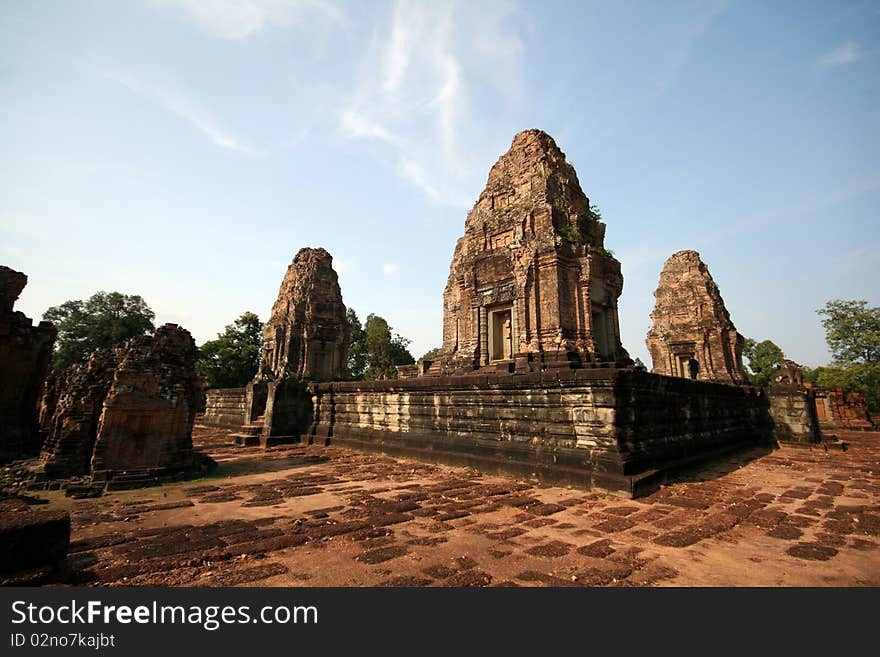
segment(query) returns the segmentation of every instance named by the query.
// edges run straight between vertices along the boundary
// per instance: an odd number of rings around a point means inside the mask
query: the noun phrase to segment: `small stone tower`
[[[725,306],[718,288],[697,251],[685,250],[674,254],[664,264],[658,287],[654,294],[656,301],[651,317],[653,324],[647,335],[647,346],[653,362],[652,372],[660,374],[728,384],[746,384],[747,380],[742,364],[743,337],[738,333]]]

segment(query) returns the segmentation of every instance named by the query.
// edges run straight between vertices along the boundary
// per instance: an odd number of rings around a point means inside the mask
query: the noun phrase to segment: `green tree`
[[[349,351],[348,369],[351,376],[358,379],[362,378],[367,367],[366,334],[360,321],[356,313],[353,308],[348,308],[346,312],[346,319],[351,329],[351,337]]]
[[[770,377],[779,367],[781,362],[785,357],[783,350],[770,340],[765,340],[759,343],[752,339],[746,339],[743,351],[743,355],[748,359],[748,366],[751,371],[748,375],[751,385],[768,386],[770,382]]]
[[[407,348],[411,341],[396,334],[392,335],[392,328],[385,319],[374,314],[369,314],[364,327],[367,359],[367,367],[364,373],[364,379],[392,379],[397,377],[396,365],[413,364],[415,360]]]
[[[641,359],[637,357],[634,362],[634,366],[636,370],[643,371],[648,371],[647,367]]]
[[[94,350],[117,346],[134,337],[153,332],[155,315],[141,296],[101,291],[91,296],[87,301],[72,300],[50,308],[43,314],[43,320],[51,322],[59,329],[52,363],[55,368],[62,368],[85,361]]]
[[[441,349],[439,347],[435,347],[427,352],[422,356],[422,360],[427,360],[431,361],[435,360],[440,353]]]
[[[846,393],[856,390],[863,391],[871,411],[880,413],[880,307],[869,307],[865,300],[832,300],[816,312],[826,318],[821,320],[826,332],[826,339],[834,361],[830,366],[817,368],[809,374],[818,386],[828,388],[843,388]]]
[[[199,348],[199,367],[208,388],[232,388],[245,386],[257,374],[262,340],[262,324],[257,315],[251,312],[245,312],[233,323],[226,326],[223,333],[218,334],[217,339],[206,342]]]
[[[869,307],[866,300],[831,300],[816,312],[826,318],[821,320],[826,332],[826,339],[836,364],[845,366],[854,363],[880,363],[880,307]]]

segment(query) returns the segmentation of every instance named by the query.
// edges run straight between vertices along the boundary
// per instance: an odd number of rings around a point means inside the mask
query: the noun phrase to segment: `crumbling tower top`
[[[586,361],[617,361],[629,359],[620,342],[616,303],[623,285],[619,262],[604,248],[605,226],[591,210],[575,171],[551,136],[540,130],[526,130],[514,136],[511,146],[491,168],[485,187],[467,217],[464,235],[457,242],[444,295],[444,338],[440,356],[431,370],[433,374],[463,372],[488,366],[505,371],[539,370],[550,365],[575,366]]]

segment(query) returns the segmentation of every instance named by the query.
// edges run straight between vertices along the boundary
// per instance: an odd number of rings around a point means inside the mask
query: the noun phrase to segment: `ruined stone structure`
[[[823,437],[816,412],[814,390],[798,385],[777,384],[765,390],[769,400],[769,412],[773,426],[774,438],[780,442],[809,445],[821,442]]]
[[[50,368],[44,381],[38,409],[38,424],[41,432],[47,434],[50,430],[52,421],[59,398],[67,383],[67,378],[72,369],[65,369]]]
[[[515,375],[497,373],[462,376],[310,384],[315,419],[305,439],[422,458],[457,465],[468,465],[487,471],[600,490],[629,497],[648,493],[662,481],[665,470],[730,449],[772,440],[768,401],[763,389],[721,385],[655,375],[630,368],[592,367]]]
[[[574,169],[551,137],[540,130],[527,130],[516,135],[509,150],[493,165],[485,188],[465,221],[465,234],[457,242],[444,295],[443,346],[430,371],[433,375],[464,373],[488,366],[503,372],[539,371],[548,366],[577,364],[594,361],[629,361],[620,341],[617,304],[623,285],[619,262],[604,248],[605,226],[591,211]]]
[[[875,424],[869,412],[866,400],[863,393],[855,391],[845,394],[842,388],[831,389],[815,388],[814,392],[816,412],[821,428],[831,430],[838,429],[860,431],[871,431],[875,429]]]
[[[225,389],[215,389],[207,390],[205,394],[205,413],[199,421],[203,425],[222,427],[238,428],[246,424],[247,412],[247,388],[229,388]]]
[[[803,367],[795,362],[784,358],[780,363],[779,367],[770,377],[772,383],[778,385],[788,385],[803,386],[804,382]]]
[[[666,262],[661,273],[659,285],[655,292],[656,304],[651,316],[653,324],[647,335],[647,346],[653,361],[653,372],[665,375],[730,384],[745,384],[747,380],[742,365],[742,352],[744,340],[735,328],[718,289],[707,268],[696,251],[686,250],[674,254]]]
[[[337,275],[332,266],[332,256],[322,248],[303,248],[297,253],[283,280],[269,320],[264,325],[260,363],[257,375],[246,391],[246,424],[235,438],[242,445],[260,444],[264,445],[296,440],[311,420],[308,393],[303,382],[312,380],[323,381],[346,378],[350,333]]]
[[[27,283],[27,275],[0,265],[0,463],[36,455],[40,449],[37,409],[57,330],[49,322],[41,322],[34,328],[32,320],[14,309],[15,303]]]
[[[133,338],[122,347],[94,352],[86,363],[72,367],[67,376],[67,385],[58,399],[42,458],[46,474],[55,477],[91,475],[93,481],[112,482],[114,487],[150,484],[162,478],[181,476],[198,472],[208,466],[203,457],[192,450],[191,433],[201,382],[196,369],[196,346],[189,332],[173,324],[165,324],[154,335]]]
[[[296,255],[283,280],[269,319],[263,327],[263,343],[257,380],[277,380],[287,378],[302,380],[332,380],[346,377],[350,336],[350,328],[346,320],[346,309],[343,303],[337,275],[332,266],[332,256],[324,249],[303,248]]]
[[[42,459],[47,476],[58,478],[87,475],[91,469],[91,459],[104,402],[111,386],[116,368],[121,360],[124,348],[96,350],[85,363],[71,366],[65,373],[66,383],[57,400],[42,451]]]

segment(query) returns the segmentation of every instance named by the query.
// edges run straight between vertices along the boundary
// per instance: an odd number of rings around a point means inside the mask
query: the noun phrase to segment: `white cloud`
[[[485,173],[485,154],[478,154],[466,145],[470,137],[485,138],[485,128],[479,132],[470,112],[484,94],[502,95],[501,106],[509,106],[519,90],[520,60],[523,49],[518,36],[505,27],[503,17],[512,11],[505,3],[480,4],[411,2],[401,0],[396,3],[385,31],[377,34],[364,62],[354,93],[338,114],[338,130],[344,138],[354,140],[364,139],[382,142],[393,150],[396,174],[420,189],[435,201],[460,207],[469,207],[473,200],[473,189]]]
[[[859,45],[851,40],[836,49],[820,56],[817,61],[817,66],[821,69],[828,69],[854,62],[860,60],[863,56]]]
[[[341,259],[334,259],[333,267],[339,277],[341,278],[352,272],[354,269],[354,264],[352,261]]]
[[[399,265],[392,263],[388,263],[383,265],[383,273],[387,275],[393,275],[399,271]]]
[[[259,152],[249,144],[221,124],[217,119],[191,99],[181,93],[146,83],[128,74],[117,72],[105,73],[105,77],[118,83],[137,95],[150,101],[182,119],[211,140],[216,145],[222,148],[247,155],[254,155]]]
[[[657,91],[664,94],[678,78],[690,59],[695,47],[714,22],[726,9],[728,4],[727,0],[715,0],[711,2],[706,2],[695,6],[689,19],[685,25],[683,38],[677,42],[669,57],[667,65],[663,69],[657,81]]]
[[[228,39],[242,39],[254,35],[270,25],[283,28],[308,23],[311,29],[313,20],[340,24],[346,21],[344,12],[334,3],[329,0],[156,0],[159,4],[184,12],[201,29],[217,37]]]

